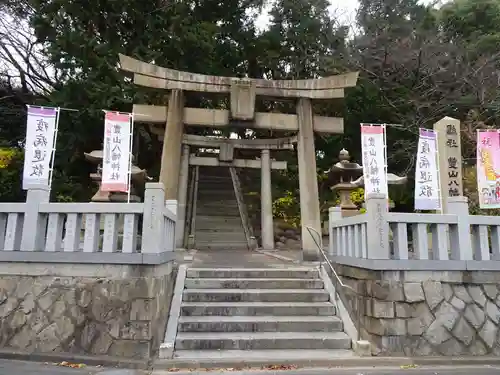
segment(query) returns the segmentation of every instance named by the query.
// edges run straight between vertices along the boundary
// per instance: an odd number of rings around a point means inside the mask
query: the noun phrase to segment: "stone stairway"
[[[248,245],[245,234],[234,190],[229,168],[217,167],[200,167],[199,172],[195,225],[195,248],[199,250],[228,249],[248,249]]]
[[[220,364],[237,362],[248,363],[258,361],[274,363],[352,357],[351,340],[343,331],[342,321],[336,315],[336,308],[332,302],[316,268],[268,268],[264,269],[234,268],[187,268],[173,358],[187,363],[220,360]]]

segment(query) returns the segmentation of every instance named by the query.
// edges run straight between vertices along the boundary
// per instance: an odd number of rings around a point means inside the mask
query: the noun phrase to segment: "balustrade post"
[[[448,197],[448,213],[457,215],[458,225],[450,225],[449,235],[450,237],[450,247],[451,255],[450,259],[455,260],[473,260],[472,241],[471,242],[470,226],[468,204],[468,198],[464,196],[460,196],[456,197]]]
[[[366,229],[367,245],[367,259],[390,259],[389,234],[389,226],[387,218],[388,212],[388,201],[386,196],[382,194],[369,194],[366,200],[367,230]]]
[[[178,205],[178,201],[176,200],[170,199],[165,201],[165,207],[169,209],[173,214],[177,215]]]
[[[165,198],[164,185],[161,183],[147,183],[145,188],[144,201],[144,207],[142,233],[142,242],[141,249],[142,253],[157,254],[162,253],[164,246],[163,242],[164,220],[163,214],[165,205]]]
[[[337,241],[335,237],[335,234],[333,228],[333,224],[337,221],[342,219],[342,212],[340,207],[329,207],[329,218],[328,222],[329,240],[329,255],[338,255],[340,250],[336,248]]]
[[[24,217],[20,249],[22,251],[40,251],[44,249],[44,242],[48,215],[40,215],[39,210],[40,203],[48,203],[50,198],[50,189],[48,186],[36,185],[27,189],[26,208]]]

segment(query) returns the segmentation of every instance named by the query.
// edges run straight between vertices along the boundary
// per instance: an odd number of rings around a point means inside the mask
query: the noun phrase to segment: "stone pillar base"
[[[323,260],[321,259],[322,257],[319,251],[320,250],[303,250],[302,253],[302,260],[304,261],[311,262],[315,262]]]

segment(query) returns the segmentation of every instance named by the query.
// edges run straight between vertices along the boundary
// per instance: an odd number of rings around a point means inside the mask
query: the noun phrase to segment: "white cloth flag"
[[[387,171],[387,165],[385,145],[385,125],[369,125],[361,124],[361,136],[363,164],[363,171],[365,191],[365,200],[369,194],[382,194],[388,198]]]
[[[54,136],[57,124],[59,108],[32,107],[28,107],[26,136],[23,175],[23,189],[27,189],[29,186],[38,185],[50,187],[51,171],[51,160],[53,156],[54,144]]]
[[[130,171],[131,163],[130,164],[131,150],[131,128],[132,114],[128,114],[113,112],[106,112],[105,117],[102,176],[101,191],[118,192],[129,192]]]
[[[432,130],[420,129],[416,164],[415,187],[415,209],[426,210],[441,210],[440,188],[439,179],[439,174],[437,166],[437,133]]]

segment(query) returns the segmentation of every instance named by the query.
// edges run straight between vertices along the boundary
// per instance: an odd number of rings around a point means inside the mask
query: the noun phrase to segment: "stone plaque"
[[[448,197],[463,196],[463,180],[462,163],[461,148],[460,121],[450,117],[446,117],[434,124],[434,130],[438,132],[439,172],[440,178],[443,212],[447,213],[447,205]]]
[[[233,144],[227,143],[223,143],[220,148],[219,159],[222,162],[232,162],[234,157],[234,148]]]
[[[248,121],[254,119],[256,91],[255,82],[250,79],[233,79],[231,83],[230,98],[231,115],[232,119]]]

